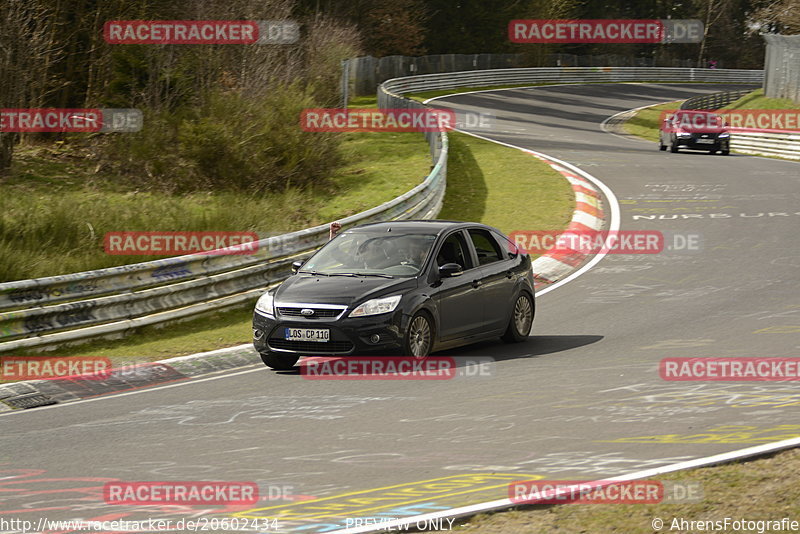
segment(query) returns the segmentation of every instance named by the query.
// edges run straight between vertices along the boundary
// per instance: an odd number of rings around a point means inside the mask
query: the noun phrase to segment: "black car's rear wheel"
[[[412,356],[416,358],[424,358],[429,355],[433,345],[434,333],[432,323],[428,315],[423,312],[419,312],[412,317],[405,335],[403,349],[405,355]]]
[[[299,356],[291,354],[285,354],[270,352],[260,353],[261,358],[265,365],[275,370],[289,370],[293,369],[299,358]]]
[[[510,320],[506,331],[501,338],[508,342],[520,342],[525,340],[529,336],[532,326],[534,311],[533,302],[531,298],[526,292],[522,292],[517,298],[514,303]]]

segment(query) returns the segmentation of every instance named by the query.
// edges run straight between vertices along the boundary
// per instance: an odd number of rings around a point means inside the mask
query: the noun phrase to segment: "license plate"
[[[285,339],[289,341],[299,341],[322,342],[328,342],[330,338],[330,330],[328,329],[289,328],[285,328]]]
[[[699,144],[711,144],[715,143],[715,140],[713,139],[698,139],[695,141]]]

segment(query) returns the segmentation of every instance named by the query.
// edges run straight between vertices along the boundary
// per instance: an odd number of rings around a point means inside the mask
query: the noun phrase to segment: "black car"
[[[256,305],[253,323],[254,345],[266,365],[274,369],[291,369],[301,356],[375,354],[401,354],[422,358],[435,351],[496,337],[512,342],[524,341],[530,333],[534,315],[534,283],[530,257],[521,251],[500,231],[482,224],[435,220],[431,221],[398,221],[367,224],[347,230],[330,241],[304,263],[296,262],[293,266],[294,273],[278,287],[262,295]]]
[[[678,152],[679,148],[708,151],[711,155],[718,151],[723,155],[728,155],[730,151],[730,133],[725,124],[724,120],[720,115],[706,111],[698,110],[681,110],[669,116],[662,121],[659,131],[659,148],[663,151],[669,147],[672,153]]]

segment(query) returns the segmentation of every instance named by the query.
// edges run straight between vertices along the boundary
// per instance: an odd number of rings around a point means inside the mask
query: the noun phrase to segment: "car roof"
[[[450,230],[459,228],[480,227],[489,230],[500,231],[481,223],[446,220],[397,220],[363,224],[349,229],[346,232],[354,232],[367,231],[371,232],[380,231],[403,233],[421,233],[437,235]]]

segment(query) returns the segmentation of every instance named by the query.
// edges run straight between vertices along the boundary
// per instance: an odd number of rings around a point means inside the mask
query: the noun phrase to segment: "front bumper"
[[[253,344],[258,352],[290,353],[304,355],[350,355],[367,353],[396,351],[402,347],[406,318],[399,309],[391,313],[355,318],[344,317],[337,319],[322,319],[306,320],[276,316],[268,316],[258,311],[254,311],[253,324]],[[289,341],[285,339],[285,328],[330,328],[330,339],[325,342],[303,341]],[[374,336],[378,336],[378,341],[374,341]]]
[[[677,146],[697,150],[725,150],[729,149],[729,137],[721,138],[714,134],[692,134],[691,137],[676,137]]]

